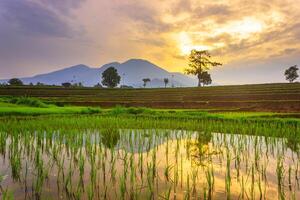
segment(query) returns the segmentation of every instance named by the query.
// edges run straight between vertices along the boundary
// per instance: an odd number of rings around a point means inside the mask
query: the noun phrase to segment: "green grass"
[[[191,119],[224,119],[233,120],[237,119],[258,120],[266,120],[268,121],[273,120],[300,121],[299,114],[295,113],[285,113],[263,112],[209,112],[205,110],[189,109],[154,109],[142,107],[128,107],[117,106],[113,108],[107,109],[101,109],[96,107],[76,106],[67,106],[61,107],[51,104],[47,104],[43,102],[36,104],[30,104],[30,105],[7,103],[10,102],[14,102],[7,98],[0,100],[0,116],[27,116],[46,115],[50,115],[57,114],[55,115],[76,114],[96,114],[104,116],[119,116],[123,117],[132,116],[136,117],[168,119],[182,119],[186,120]],[[22,99],[23,102],[31,102],[30,100],[26,100]],[[37,104],[37,107],[32,106]],[[40,105],[45,105],[41,108]]]
[[[110,109],[104,109],[102,115],[109,116],[118,116],[126,118],[128,116],[139,117],[164,119],[191,120],[195,119],[195,120],[199,119],[222,120],[231,120],[264,121],[271,121],[300,122],[300,117],[298,113],[286,113],[264,112],[209,112],[204,110],[186,109],[154,109],[146,108],[140,107],[142,108],[137,108],[117,106],[117,107]]]
[[[47,104],[40,100],[41,99],[26,97],[13,97],[9,99],[8,98],[8,102],[13,104],[20,105],[24,105],[32,107],[46,108],[51,106]]]
[[[2,98],[0,101],[0,116],[24,116],[28,115],[32,116],[39,115],[64,114],[88,114],[101,113],[102,109],[94,107],[93,108],[89,107],[81,107],[73,106],[59,107],[55,105],[45,103],[37,99],[25,97],[17,98],[13,97],[15,98]]]
[[[80,131],[89,130],[94,130],[111,128],[116,129],[122,128],[123,129],[169,129],[192,130],[198,130],[209,133],[210,132],[217,132],[237,134],[259,135],[266,136],[286,137],[295,139],[300,139],[300,120],[282,119],[275,120],[251,119],[243,119],[239,118],[231,119],[218,118],[216,117],[182,118],[177,115],[169,118],[164,116],[154,115],[145,115],[138,117],[130,114],[114,115],[107,115],[72,115],[38,116],[34,117],[30,116],[17,116],[5,117],[0,120],[0,132],[13,131],[17,133],[29,131],[29,132],[36,131],[49,131],[50,133],[57,130],[71,134],[72,132],[76,133]]]
[[[0,107],[0,116],[22,115],[32,115],[30,116],[38,115],[42,115],[61,114],[89,114],[100,113],[101,111],[101,109],[85,107],[54,107],[44,108],[24,107]]]

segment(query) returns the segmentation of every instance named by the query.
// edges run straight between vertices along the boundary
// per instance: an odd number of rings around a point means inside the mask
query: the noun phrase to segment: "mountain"
[[[169,81],[169,88],[172,84],[176,87],[182,87],[195,86],[197,83],[196,79],[190,77],[178,72],[175,73],[169,72],[146,60],[138,59],[131,59],[123,63],[115,62],[109,63],[104,65],[99,68],[92,68],[88,66],[82,64],[70,67],[60,70],[49,73],[37,75],[32,77],[22,78],[20,79],[26,84],[32,83],[35,84],[38,82],[43,83],[49,85],[60,85],[64,82],[77,83],[81,82],[85,86],[93,86],[100,82],[102,72],[107,68],[112,66],[116,68],[118,72],[121,77],[120,85],[126,85],[136,87],[142,87],[143,83],[142,78],[150,78],[151,82],[147,84],[147,87],[164,87],[163,79],[168,77]],[[9,80],[1,80],[0,82],[6,82]]]

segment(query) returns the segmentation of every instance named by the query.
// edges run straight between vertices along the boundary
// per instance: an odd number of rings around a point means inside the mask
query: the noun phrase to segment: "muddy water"
[[[73,134],[47,133],[17,134],[19,135],[1,134],[0,161],[1,199],[4,195],[12,196],[16,199],[227,199],[300,199],[300,190],[298,180],[300,176],[299,161],[299,148],[286,139],[228,134],[194,132],[171,130],[114,130]]]

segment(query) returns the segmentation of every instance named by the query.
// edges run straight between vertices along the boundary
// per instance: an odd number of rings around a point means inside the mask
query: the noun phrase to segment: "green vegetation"
[[[23,97],[16,97],[9,99],[9,101],[7,102],[14,104],[20,105],[24,105],[32,107],[36,107],[43,108],[49,107],[49,106],[40,100],[35,98]]]
[[[52,104],[48,104],[38,99],[25,97],[18,98],[3,98],[0,102],[0,116],[20,116],[18,115],[27,116],[41,115],[62,114],[96,114],[102,116],[138,117],[143,118],[172,119],[178,119],[191,120],[204,119],[219,120],[217,119],[231,120],[274,121],[282,121],[289,122],[291,121],[300,122],[300,115],[297,113],[283,113],[261,112],[214,112],[202,110],[192,109],[187,110],[183,109],[155,109],[140,107],[125,107],[119,106],[109,109],[102,109],[95,107],[86,107],[68,106],[60,107]]]
[[[122,113],[124,114],[93,115],[69,116],[64,115],[60,116],[31,117],[26,117],[22,118],[18,116],[7,118],[2,118],[0,126],[0,131],[17,130],[29,131],[38,130],[42,131],[47,130],[65,129],[71,132],[76,131],[89,129],[118,128],[128,128],[147,129],[156,128],[173,129],[196,130],[208,130],[208,132],[218,132],[233,133],[268,136],[285,137],[293,138],[295,140],[300,137],[299,132],[300,134],[299,120],[295,119],[276,119],[247,118],[230,118],[228,119],[217,116],[204,116],[191,119],[186,118],[186,116],[169,116],[169,117],[162,115],[141,115],[138,117],[134,115]]]
[[[11,170],[11,176],[6,177],[11,181],[0,183],[3,197],[8,194],[20,198],[15,185],[32,186],[32,190],[22,190],[21,195],[36,199],[53,198],[58,194],[64,199],[139,199],[178,198],[193,199],[199,197],[206,199],[230,199],[237,196],[248,196],[254,199],[263,196],[274,199],[274,189],[280,195],[280,199],[298,198],[300,194],[298,189],[299,159],[299,123],[285,120],[275,121],[211,119],[207,118],[186,120],[180,119],[162,119],[154,117],[135,117],[143,113],[148,113],[149,109],[139,109],[138,114],[128,114],[133,110],[119,107],[109,111],[113,116],[86,115],[72,116],[7,117],[2,119],[0,123],[0,158],[4,158],[11,162],[4,162],[0,159],[0,166]],[[284,175],[287,170],[290,176]]]
[[[0,116],[12,116],[12,115],[16,116],[23,115],[21,116],[28,115],[32,116],[37,115],[62,114],[90,114],[101,113],[102,110],[100,108],[92,107],[82,107],[70,106],[60,107],[53,104],[48,104],[48,103],[35,98],[23,97],[6,97],[0,99]]]

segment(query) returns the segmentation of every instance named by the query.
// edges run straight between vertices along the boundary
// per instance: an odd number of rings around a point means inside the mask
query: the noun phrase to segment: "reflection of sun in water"
[[[195,44],[193,41],[191,36],[195,35],[199,38],[203,37],[204,38],[215,37],[219,36],[223,34],[227,34],[231,36],[236,40],[240,40],[250,38],[254,34],[263,31],[265,25],[264,22],[258,20],[254,18],[245,18],[238,21],[234,21],[226,24],[222,26],[215,26],[213,31],[210,33],[180,32],[178,39],[179,48],[182,55],[188,55],[192,49],[201,50],[211,50],[219,48],[226,46],[226,44],[222,42],[213,42],[210,44]]]

